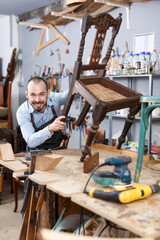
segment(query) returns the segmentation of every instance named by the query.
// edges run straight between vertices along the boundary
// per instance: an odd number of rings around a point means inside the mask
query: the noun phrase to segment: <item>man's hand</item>
[[[53,131],[63,130],[66,124],[61,120],[65,120],[66,117],[65,116],[61,116],[57,118],[56,118],[53,123],[52,123],[48,125],[48,130],[49,128],[50,133],[55,132]]]

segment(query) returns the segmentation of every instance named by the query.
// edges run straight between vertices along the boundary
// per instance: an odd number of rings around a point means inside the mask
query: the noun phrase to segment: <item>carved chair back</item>
[[[103,70],[97,72],[100,73],[103,77],[105,74],[105,67],[110,57],[111,53],[114,43],[115,38],[119,30],[122,21],[121,14],[115,19],[110,15],[107,13],[103,13],[96,16],[90,16],[88,10],[85,15],[83,17],[82,23],[82,27],[81,31],[82,33],[79,50],[78,54],[77,61],[75,64],[75,69],[77,66],[81,69],[77,71],[77,74],[76,79],[80,78],[81,71],[86,70]],[[88,30],[93,26],[96,30],[95,37],[93,46],[89,63],[88,65],[82,65],[82,60],[84,49],[86,36],[88,32]],[[101,65],[99,62],[102,52],[104,45],[107,32],[111,27],[112,29],[111,36],[105,57]]]

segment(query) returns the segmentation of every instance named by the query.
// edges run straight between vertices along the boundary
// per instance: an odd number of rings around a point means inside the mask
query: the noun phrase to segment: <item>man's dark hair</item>
[[[33,77],[29,79],[26,86],[26,90],[28,90],[28,86],[29,82],[33,81],[36,85],[37,84],[42,81],[43,82],[45,83],[46,87],[47,91],[48,90],[48,86],[46,80],[41,77],[35,76],[37,77]]]

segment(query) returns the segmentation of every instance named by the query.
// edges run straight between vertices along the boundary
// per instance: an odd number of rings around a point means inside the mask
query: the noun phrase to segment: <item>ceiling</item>
[[[37,9],[42,8],[49,6],[48,9],[48,11],[52,10],[52,5],[56,5],[59,0],[0,0],[0,14],[3,15],[13,15],[11,14],[18,15],[23,15],[23,14]],[[46,10],[47,12],[47,8],[45,8]]]

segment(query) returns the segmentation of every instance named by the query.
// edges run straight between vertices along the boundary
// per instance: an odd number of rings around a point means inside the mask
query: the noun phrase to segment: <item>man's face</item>
[[[25,91],[27,99],[29,100],[29,102],[34,109],[39,112],[44,112],[44,111],[46,107],[47,99],[49,95],[49,90],[47,91],[45,83],[42,81],[36,84],[32,81],[28,84],[27,90]]]

